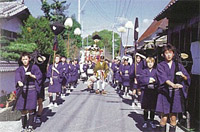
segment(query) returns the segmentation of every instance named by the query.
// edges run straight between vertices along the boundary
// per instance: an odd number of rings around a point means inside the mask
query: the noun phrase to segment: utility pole
[[[87,37],[87,47],[88,45],[88,35]]]
[[[115,47],[114,42],[115,44],[114,37],[114,28],[113,26],[113,31],[112,40],[113,44],[112,42],[112,57],[114,61],[114,45]]]
[[[80,0],[78,0],[78,21],[80,24],[80,16],[81,12],[80,5]]]
[[[82,20],[81,28],[82,26],[81,31],[82,29],[82,33],[81,33],[83,37],[83,22]],[[84,40],[82,36],[82,49],[84,45]]]

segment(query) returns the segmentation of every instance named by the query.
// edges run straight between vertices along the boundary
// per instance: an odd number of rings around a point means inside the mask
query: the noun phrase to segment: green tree
[[[54,3],[50,4],[45,0],[41,0],[42,4],[42,8],[40,9],[42,9],[44,13],[46,18],[50,21],[58,21],[62,23],[64,23],[66,17],[65,14],[66,10],[69,8],[70,4],[65,4],[68,2],[66,1],[61,1],[61,2],[58,0],[53,0],[53,2]]]
[[[44,13],[46,18],[50,21],[57,21],[61,23],[61,24],[65,24],[64,23],[66,19],[66,14],[68,7],[69,9],[70,4],[67,3],[67,1],[63,1],[61,2],[58,0],[53,0],[53,2],[54,3],[50,4],[45,0],[41,0],[42,2],[42,9]],[[76,48],[77,50],[78,51],[79,51],[81,47],[81,43],[82,39],[80,35],[74,35],[74,31],[76,28],[80,28],[81,30],[81,25],[76,21],[75,16],[72,16],[73,24],[73,26],[72,27],[67,29],[65,28],[63,32],[61,34],[64,40],[65,39],[67,42],[68,36],[69,33],[70,43],[70,47]],[[72,55],[70,51],[70,55],[74,56],[76,55]],[[71,51],[71,48],[70,49]]]
[[[13,46],[15,47],[18,46],[17,44],[23,45],[25,46],[33,44],[36,44],[36,48],[34,48],[34,50],[38,50],[40,53],[45,54],[53,54],[53,50],[52,49],[53,47],[54,35],[51,29],[50,30],[50,25],[49,20],[44,17],[36,18],[29,16],[29,17],[25,23],[24,21],[24,26],[20,28],[22,30],[20,34],[19,33],[19,38],[13,43],[12,43],[4,48],[1,52],[1,54],[2,58],[7,59],[13,59],[13,58],[17,59],[17,54],[20,55],[20,53],[14,49],[13,50]],[[66,46],[64,45],[64,41],[61,35],[58,35],[58,49],[57,53],[61,55],[66,55]],[[29,50],[29,47],[27,47],[23,49],[28,52],[28,51],[32,52],[32,50]],[[23,46],[19,46],[19,48],[23,48]],[[11,57],[12,55],[11,54],[16,57]],[[15,43],[17,45],[15,46],[14,45]]]
[[[18,60],[20,58],[20,54],[23,52],[28,52],[30,53],[37,49],[37,45],[34,43],[26,43],[28,44],[21,43],[11,42],[8,46],[2,47],[1,52],[1,58],[5,59],[6,60]]]
[[[49,19],[48,21],[45,17],[35,18],[31,16],[29,16],[29,17],[25,23],[25,24],[22,28],[21,27],[22,31],[20,35],[20,38],[17,39],[17,42],[24,43],[36,43],[37,45],[37,49],[40,53],[47,54],[52,54],[52,50],[54,38],[54,35],[50,27]],[[59,53],[62,55],[66,54],[66,49],[64,45],[64,42],[61,35],[58,35],[58,41],[59,45],[58,52]]]

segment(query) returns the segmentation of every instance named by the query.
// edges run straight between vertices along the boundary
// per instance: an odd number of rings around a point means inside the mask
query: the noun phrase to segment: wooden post
[[[68,36],[67,47],[67,57],[69,57],[69,34],[68,32]]]
[[[56,51],[54,49],[53,59],[52,72],[52,78],[53,76],[53,68],[55,63],[55,59]]]

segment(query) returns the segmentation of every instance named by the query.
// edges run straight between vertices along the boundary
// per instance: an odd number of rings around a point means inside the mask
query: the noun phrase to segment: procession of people
[[[48,94],[49,102],[48,109],[59,107],[58,101],[71,93],[82,80],[87,85],[81,90],[86,90],[93,94],[107,95],[107,84],[114,88],[119,97],[133,101],[131,107],[137,107],[143,110],[144,123],[140,125],[144,128],[150,127],[156,131],[161,132],[166,132],[166,124],[169,118],[170,120],[170,125],[169,132],[175,132],[177,123],[177,115],[185,112],[184,100],[187,96],[187,89],[190,84],[190,76],[181,63],[177,62],[176,58],[176,50],[172,45],[168,44],[164,46],[162,51],[163,59],[160,63],[157,62],[154,56],[144,56],[138,53],[132,56],[132,64],[127,56],[117,57],[112,61],[106,60],[105,56],[101,55],[89,60],[87,59],[83,62],[79,62],[79,60],[75,58],[73,60],[56,54],[54,58],[53,63],[46,68],[46,74],[43,73],[38,65],[31,63],[30,54],[26,53],[22,53],[20,60],[22,64],[16,71],[15,79],[16,83],[16,88],[18,97],[16,105],[16,109],[21,111],[22,114],[21,119],[23,132],[27,131],[29,132],[33,131],[33,127],[34,123],[41,123],[42,109],[43,109],[42,102],[44,99],[44,80],[49,80],[48,89]],[[159,126],[155,124],[154,118],[157,113],[161,117]],[[150,112],[150,122],[148,122],[148,116]],[[37,111],[37,105],[39,106]]]

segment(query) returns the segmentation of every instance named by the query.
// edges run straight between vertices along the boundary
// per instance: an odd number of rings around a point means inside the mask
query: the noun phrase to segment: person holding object
[[[66,77],[68,73],[68,67],[69,67],[67,63],[66,62],[66,57],[64,56],[61,57],[61,62],[60,62],[62,67],[63,73],[62,77],[63,75],[62,86],[61,98],[64,98],[66,93],[66,88],[67,90],[66,86],[67,82],[67,77]]]
[[[48,90],[49,94],[49,98],[50,102],[49,106],[50,108],[54,106],[54,107],[58,107],[57,102],[57,101],[59,97],[60,92],[61,94],[62,84],[62,76],[63,68],[60,62],[60,55],[56,54],[58,55],[55,55],[55,64],[50,65],[47,73],[47,77],[50,78],[50,82]],[[56,93],[56,99],[53,99],[53,93]]]
[[[29,54],[24,52],[24,53],[21,54],[21,61],[23,65],[19,67],[16,71],[15,76],[16,89],[18,97],[17,96],[18,99],[16,103],[16,109],[21,111],[22,116],[21,114],[22,128],[22,132],[27,131],[33,131],[34,112],[37,106],[37,92],[39,92],[41,88],[40,85],[40,84],[42,80],[42,74],[38,66],[34,64],[30,64],[30,56]]]
[[[189,87],[190,83],[190,77],[188,73],[181,63],[179,63],[175,58],[175,48],[170,44],[167,45],[163,47],[163,52],[162,52],[165,59],[166,60],[162,62],[157,65],[157,71],[159,87],[158,88],[158,96],[157,101],[156,112],[157,112],[161,113],[161,117],[160,126],[159,130],[162,132],[166,132],[166,127],[167,119],[170,118],[170,127],[169,131],[171,132],[175,132],[176,130],[176,118],[178,113],[183,113],[184,111],[184,103],[181,101],[188,97],[187,96],[187,88]]]

